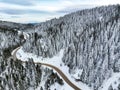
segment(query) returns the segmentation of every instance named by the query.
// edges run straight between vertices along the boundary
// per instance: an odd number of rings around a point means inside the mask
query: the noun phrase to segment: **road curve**
[[[37,62],[33,62],[36,64],[39,64],[47,66],[52,68],[58,72],[60,76],[64,79],[65,82],[69,85],[75,90],[81,90],[81,89],[71,82],[67,77],[60,69],[55,66],[49,64]],[[14,60],[18,59],[17,58],[16,55],[17,51],[22,47],[17,47],[17,48],[13,50],[12,55]],[[23,60],[22,62],[24,62]]]
[[[12,54],[13,59],[16,60],[17,59],[16,55],[17,51],[22,47],[17,47],[17,48],[13,50],[11,54]]]

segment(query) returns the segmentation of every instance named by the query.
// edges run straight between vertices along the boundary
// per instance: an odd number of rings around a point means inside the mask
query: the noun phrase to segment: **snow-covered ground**
[[[118,90],[118,86],[120,83],[120,73],[113,73],[111,77],[107,80],[105,80],[102,87],[104,87],[99,90],[108,90],[109,86],[111,85],[113,89],[114,90]]]
[[[77,69],[75,74],[71,75],[69,72],[69,68],[67,66],[66,67],[62,61],[63,54],[64,50],[62,49],[57,55],[52,58],[45,58],[39,57],[36,55],[31,54],[33,53],[25,53],[22,49],[21,47],[16,54],[17,58],[23,61],[28,61],[28,58],[33,58],[34,62],[38,62],[50,64],[55,66],[59,68],[68,78],[68,79],[78,87],[83,90],[91,90],[87,85],[79,81],[80,82],[75,81],[74,77],[75,78],[79,77],[77,76],[80,75],[82,72],[82,70]],[[58,89],[59,90],[69,90],[67,89],[72,90],[73,90],[73,88],[69,86],[66,82],[64,82],[64,86]],[[60,87],[56,84],[51,86],[52,88],[55,87]],[[55,69],[54,72],[56,72]],[[58,75],[60,76],[59,73]]]

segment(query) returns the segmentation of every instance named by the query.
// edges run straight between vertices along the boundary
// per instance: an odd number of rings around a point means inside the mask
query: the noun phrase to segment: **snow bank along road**
[[[73,89],[78,90],[82,90],[79,88],[70,81],[67,77],[60,69],[55,66],[49,64],[37,62],[34,63],[39,64],[47,66],[52,68],[57,71],[62,78],[63,78],[66,83],[70,85]],[[15,49],[12,54],[13,55],[13,59],[16,60],[17,59],[16,54],[16,52],[22,47],[19,47]],[[26,61],[21,61],[24,63]]]

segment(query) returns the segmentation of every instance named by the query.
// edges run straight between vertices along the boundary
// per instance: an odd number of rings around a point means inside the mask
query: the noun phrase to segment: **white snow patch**
[[[104,87],[99,89],[102,90],[108,90],[108,89],[111,84],[113,88],[115,90],[117,90],[118,85],[120,82],[120,73],[113,73],[111,77],[103,83],[102,87]]]
[[[29,38],[29,35],[27,33],[23,32],[24,38],[25,40]]]
[[[103,17],[101,15],[99,18],[100,22],[101,21]]]
[[[83,71],[83,69],[78,69],[78,68],[74,70],[76,71],[72,74],[73,78],[78,79],[79,79]]]
[[[54,84],[50,86],[50,90],[75,90],[73,89],[69,86],[70,85],[65,84],[62,86],[57,83]]]
[[[22,33],[22,31],[18,31],[18,35],[21,35]]]

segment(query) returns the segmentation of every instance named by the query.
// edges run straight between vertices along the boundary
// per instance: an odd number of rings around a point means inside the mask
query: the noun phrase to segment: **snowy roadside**
[[[62,61],[63,54],[64,50],[62,49],[57,55],[52,58],[45,58],[39,57],[30,53],[25,53],[22,49],[21,47],[16,54],[17,58],[21,60],[28,61],[28,58],[33,58],[34,62],[37,62],[49,64],[53,65],[59,68],[68,78],[71,82],[75,84],[75,85],[83,90],[91,90],[87,85],[79,81],[80,82],[76,82],[74,78],[72,77],[77,77],[81,72],[83,70],[79,70],[80,73],[77,72],[76,74],[72,75],[69,73],[69,68],[67,66],[66,67]],[[61,89],[59,87],[59,90],[66,90],[70,89],[68,90],[73,90],[73,88],[71,88],[65,81],[64,84],[65,82],[64,89],[63,88]],[[56,72],[55,69],[54,72]],[[57,85],[58,86],[56,83],[55,86]],[[60,76],[59,73],[58,75]]]

